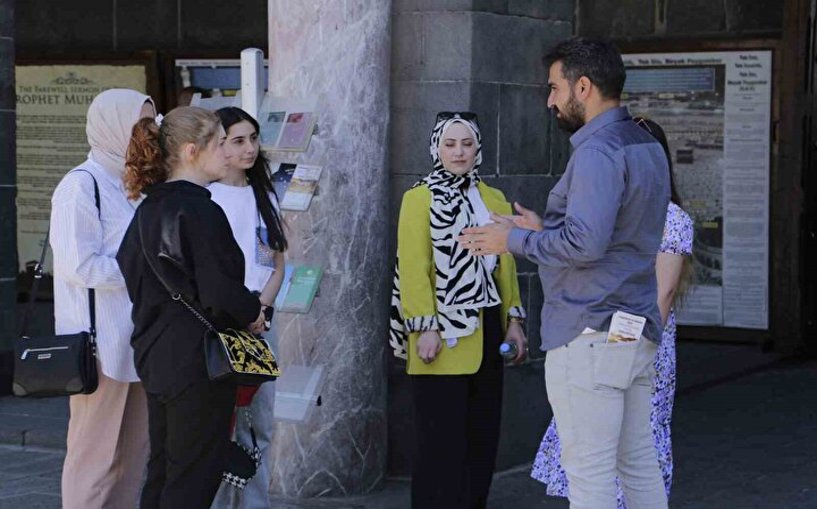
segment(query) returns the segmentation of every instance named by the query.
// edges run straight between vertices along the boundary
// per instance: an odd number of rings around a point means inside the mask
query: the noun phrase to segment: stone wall
[[[391,192],[391,254],[394,250],[397,221],[403,191],[430,171],[428,139],[437,111],[469,110],[478,114],[483,136],[483,161],[480,174],[491,185],[502,189],[510,201],[515,200],[542,212],[549,191],[563,170],[568,156],[566,137],[558,131],[546,108],[546,70],[540,62],[547,48],[573,34],[573,0],[526,1],[520,0],[394,0],[392,9],[391,122],[390,152]],[[527,329],[533,359],[523,366],[509,368],[506,373],[503,425],[498,462],[499,470],[530,461],[550,417],[544,390],[542,354],[539,350],[539,315],[543,298],[533,264],[519,261],[519,277],[523,301],[530,313]],[[408,381],[403,365],[391,360],[389,382],[389,474],[408,475],[412,448],[412,411]]]
[[[63,52],[125,52],[139,50],[237,51],[249,47],[265,48],[267,44],[267,0],[242,0],[236,3],[205,0],[72,0],[69,7],[64,3],[51,0],[24,0],[17,3],[17,46],[21,53],[35,53],[57,54]]]
[[[761,0],[576,0],[577,8],[576,32],[581,35],[605,36],[618,39],[658,37],[667,38],[692,38],[705,37],[720,38],[753,37],[781,37],[783,30],[784,1]]]

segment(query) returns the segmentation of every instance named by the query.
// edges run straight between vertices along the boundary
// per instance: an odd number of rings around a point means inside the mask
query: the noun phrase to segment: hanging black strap
[[[49,244],[50,230],[50,226],[45,237],[39,261],[34,268],[34,275],[28,301],[22,322],[21,333],[21,337],[26,337],[27,332],[35,301],[39,291],[40,283],[43,277],[44,265],[47,249]],[[90,328],[89,332],[94,339],[96,336],[95,290],[88,287],[88,296],[90,320]],[[90,171],[80,168],[72,171],[82,171],[88,173],[93,179],[95,204],[100,218],[101,219],[100,193],[96,179]]]

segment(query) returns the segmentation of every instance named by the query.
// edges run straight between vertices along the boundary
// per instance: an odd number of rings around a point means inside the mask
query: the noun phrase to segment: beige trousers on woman
[[[149,450],[147,408],[146,396],[141,383],[123,383],[107,377],[100,372],[98,389],[90,395],[77,395],[69,397],[70,413],[67,440],[67,452],[62,475],[62,509],[135,509],[143,479]]]

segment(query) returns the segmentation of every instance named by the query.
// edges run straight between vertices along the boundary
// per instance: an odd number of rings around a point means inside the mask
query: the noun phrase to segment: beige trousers
[[[667,498],[656,454],[650,421],[652,391],[655,374],[653,365],[658,346],[644,338],[628,343],[605,343],[606,333],[581,335],[566,345],[548,351],[545,364],[546,387],[562,445],[561,462],[568,480],[570,509],[617,509],[615,477],[619,476],[629,509],[667,509]]]
[[[123,383],[107,377],[100,372],[98,389],[90,395],[76,395],[69,398],[70,414],[67,439],[67,452],[62,475],[62,509],[135,509],[142,484],[149,450],[147,407],[146,396],[141,383]]]

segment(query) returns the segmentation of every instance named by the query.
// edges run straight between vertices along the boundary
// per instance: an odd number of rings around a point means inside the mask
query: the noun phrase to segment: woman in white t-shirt
[[[245,263],[245,285],[249,290],[259,292],[259,298],[266,313],[269,327],[274,303],[283,281],[285,260],[284,255],[287,245],[277,197],[270,178],[269,164],[259,149],[259,123],[241,108],[227,107],[216,111],[228,136],[224,148],[229,168],[229,176],[210,185],[211,198],[224,210],[236,240],[244,253]],[[273,383],[264,383],[255,393],[249,406],[252,426],[262,455],[261,463],[256,474],[242,491],[223,483],[212,508],[269,508],[268,492],[270,479],[269,466],[264,459],[271,440],[275,388]],[[242,445],[251,446],[249,423],[244,408],[236,418],[236,439]],[[277,345],[273,330],[264,334],[275,351]],[[247,404],[247,394],[239,391],[237,405]]]

